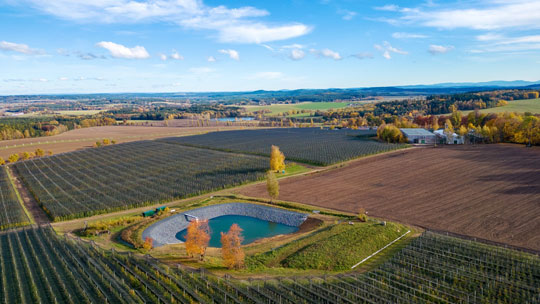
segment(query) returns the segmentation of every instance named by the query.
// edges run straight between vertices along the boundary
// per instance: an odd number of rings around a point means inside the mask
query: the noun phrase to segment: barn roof
[[[434,136],[434,134],[422,128],[400,128],[401,132],[406,136]]]

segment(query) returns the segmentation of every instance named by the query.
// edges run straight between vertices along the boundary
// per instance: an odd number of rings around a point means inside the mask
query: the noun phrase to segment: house
[[[407,139],[409,143],[418,144],[435,144],[437,140],[436,136],[432,133],[426,130],[427,129],[417,128],[401,128],[400,130],[402,133]]]
[[[440,130],[435,130],[434,132],[438,139],[440,139],[443,143],[450,144],[464,144],[464,136],[461,136],[455,133],[452,133],[452,135],[446,134],[443,129],[438,129]]]

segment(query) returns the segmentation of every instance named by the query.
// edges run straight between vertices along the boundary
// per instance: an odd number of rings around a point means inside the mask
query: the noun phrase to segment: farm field
[[[540,282],[537,278],[540,270],[540,262],[538,257],[502,248],[495,247],[431,233],[426,233],[412,242],[388,262],[372,271],[361,274],[355,273],[333,276],[242,281],[189,271],[179,267],[170,267],[150,257],[105,250],[86,242],[56,235],[51,228],[34,228],[0,234],[0,298],[3,303],[105,303],[280,303],[385,303],[412,302],[461,303],[465,302],[484,303],[533,303],[539,301]]]
[[[540,114],[540,99],[526,99],[520,100],[508,101],[508,104],[504,106],[479,110],[480,113],[495,113],[514,112],[521,113],[530,112],[534,114]],[[474,111],[463,111],[464,114],[467,114]]]
[[[54,221],[71,219],[164,202],[196,195],[256,180],[263,177],[268,166],[268,159],[257,156],[228,153],[205,149],[201,149],[156,141],[141,141],[131,143],[119,144],[19,162],[13,165],[18,174],[41,206]]]
[[[245,109],[250,113],[263,110],[268,110],[271,112],[265,115],[273,116],[291,110],[312,110],[314,111],[319,110],[323,111],[331,109],[338,109],[347,107],[349,103],[343,102],[301,102],[303,103],[289,104],[275,104],[264,106],[244,106]],[[309,116],[309,113],[303,113],[299,114],[293,115],[293,117],[304,116]]]
[[[526,148],[522,146],[500,144],[491,145],[412,149],[355,161],[345,167],[287,179],[280,182],[280,199],[356,213],[361,206],[371,215],[409,224],[457,233],[536,250],[540,250],[540,210],[537,205],[540,199],[540,150],[536,148]],[[257,184],[236,189],[237,193],[253,197],[267,197],[265,185]]]
[[[55,154],[73,151],[91,147],[97,141],[105,138],[114,139],[119,143],[173,136],[181,136],[198,134],[213,131],[228,130],[226,129],[234,130],[240,128],[223,126],[217,127],[188,127],[182,128],[172,127],[128,126],[101,126],[96,127],[77,129],[66,132],[55,136],[32,138],[10,140],[0,141],[0,157],[7,159],[12,153],[32,152],[39,148],[45,151],[50,150]]]
[[[270,155],[271,145],[277,145],[285,155],[285,159],[317,165],[327,165],[363,156],[385,152],[405,147],[407,145],[383,143],[367,138],[374,135],[376,131],[366,130],[322,130],[318,128],[281,128],[279,129],[247,130],[220,132],[214,132],[196,136],[169,138],[160,139],[162,141],[198,147],[268,156]]]
[[[5,166],[1,166],[0,170],[0,230],[29,225],[31,221],[22,206],[19,202],[15,191],[9,177]]]

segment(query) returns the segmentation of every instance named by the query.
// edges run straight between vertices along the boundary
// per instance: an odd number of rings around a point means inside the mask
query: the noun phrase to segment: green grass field
[[[522,113],[526,112],[530,112],[534,114],[540,114],[540,98],[538,99],[528,99],[522,100],[508,101],[508,105],[503,106],[499,107],[483,109],[478,112],[485,113],[496,113],[513,112]],[[462,111],[465,115],[473,111]]]
[[[271,116],[291,110],[321,110],[338,109],[346,107],[349,103],[341,102],[302,102],[304,103],[290,104],[274,104],[266,106],[247,106],[243,107],[250,113],[257,111],[264,110],[270,110],[272,113],[266,114]],[[302,113],[300,114],[292,115],[292,117],[308,116],[310,113]]]
[[[347,222],[327,227],[319,231],[274,250],[249,257],[247,261],[248,269],[259,270],[269,267],[280,267],[305,270],[312,269],[328,271],[338,271],[349,270],[354,265],[406,232],[407,228],[402,225],[390,222],[383,226],[375,222],[362,223],[356,222],[351,226]]]
[[[94,115],[104,111],[105,110],[66,110],[62,111],[57,111],[55,112],[61,115],[69,115],[73,116],[86,115]]]

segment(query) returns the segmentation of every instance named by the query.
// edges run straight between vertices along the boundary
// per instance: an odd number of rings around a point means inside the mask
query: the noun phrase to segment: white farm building
[[[420,128],[401,128],[400,130],[407,139],[409,143],[418,144],[435,144],[437,140],[436,135],[424,129]]]

